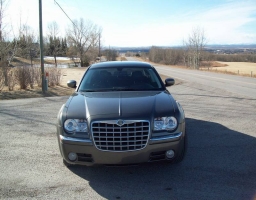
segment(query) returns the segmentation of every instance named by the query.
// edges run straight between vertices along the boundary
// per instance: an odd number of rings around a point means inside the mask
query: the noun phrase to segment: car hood
[[[90,117],[107,118],[131,118],[149,118],[153,116],[157,117],[164,116],[173,115],[175,111],[176,104],[174,99],[168,92],[164,91],[155,91],[125,92],[119,91],[121,92],[90,92],[82,93],[78,92],[73,94],[70,98],[66,104],[66,118],[84,118],[86,119]]]

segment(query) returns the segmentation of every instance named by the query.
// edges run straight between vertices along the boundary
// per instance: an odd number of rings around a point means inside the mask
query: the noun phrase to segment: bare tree
[[[86,54],[89,50],[89,49],[94,47],[98,44],[99,36],[100,32],[101,34],[101,29],[90,21],[86,21],[82,18],[79,19],[81,20],[74,20],[72,27],[68,28],[67,35],[69,46],[72,46],[76,51],[77,52],[77,56],[79,57],[81,62],[81,66],[85,66],[88,65],[88,59],[89,59]]]
[[[4,79],[4,82],[5,86],[8,86],[8,58],[11,52],[12,48],[12,43],[9,42],[5,40],[4,36],[5,36],[4,24],[3,20],[5,16],[5,10],[9,2],[9,0],[0,0],[0,65]]]
[[[117,55],[118,57],[118,52],[116,50],[112,49],[108,48],[110,49],[107,49],[103,51],[103,55],[106,57],[107,61],[116,61]]]
[[[3,41],[4,38],[3,33],[4,23],[3,25],[3,20],[5,16],[4,13],[5,15],[5,10],[9,2],[9,0],[0,0],[0,41]]]
[[[49,36],[56,37],[57,37],[59,33],[59,29],[58,25],[56,21],[54,21],[48,25],[48,38]]]
[[[79,62],[78,63],[76,57],[77,53],[76,48],[73,46],[69,46],[68,50],[67,51],[67,56],[73,61],[75,66],[78,66]]]
[[[196,27],[195,29],[194,27],[191,33],[188,37],[187,41],[184,41],[184,42],[186,49],[185,57],[185,61],[187,65],[188,66],[195,69],[199,69],[200,63],[200,61],[202,57],[203,50],[207,42],[206,43],[206,39],[204,29],[200,28],[201,27]]]
[[[26,70],[21,67],[19,70],[20,74],[18,76],[17,74],[19,84],[22,89],[26,89],[28,85],[24,83],[29,80],[30,88],[34,88],[34,84],[35,80],[34,73],[35,69],[33,67],[33,58],[37,56],[39,52],[39,45],[37,39],[37,37],[32,28],[26,24],[20,24],[19,31],[19,35],[17,41],[17,48],[16,55],[27,59],[30,59],[31,63],[31,68]]]
[[[59,37],[58,36],[59,32],[59,28],[57,23],[54,21],[48,25],[48,39],[49,47],[48,52],[49,50],[50,55],[53,55],[55,61],[55,65],[57,68],[57,61],[56,57],[60,54],[62,50],[61,41]]]
[[[31,27],[26,24],[21,24],[19,30],[18,44],[17,55],[24,58],[28,58],[32,60],[37,54],[38,52],[38,48],[39,46],[36,35]]]
[[[182,61],[183,50],[182,49],[174,48],[168,48],[156,47],[152,46],[149,52],[148,56],[150,61],[163,64],[170,65],[177,65],[181,63]]]

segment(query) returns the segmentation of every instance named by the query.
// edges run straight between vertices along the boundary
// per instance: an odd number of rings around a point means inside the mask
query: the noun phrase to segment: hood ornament
[[[119,126],[123,126],[124,124],[124,120],[118,119],[120,120],[117,120],[116,124]]]

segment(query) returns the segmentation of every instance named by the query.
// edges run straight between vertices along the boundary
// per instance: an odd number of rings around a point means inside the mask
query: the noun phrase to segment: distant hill
[[[256,44],[229,44],[231,45],[225,44],[227,45],[223,44],[225,45],[215,44],[217,45],[207,45],[206,48],[219,49],[254,49],[256,48]]]
[[[256,44],[209,44],[211,45],[206,45],[205,49],[231,49],[229,50],[236,49],[256,49]],[[146,46],[148,47],[111,47],[111,49],[114,49],[120,53],[133,52],[137,53],[138,52],[149,52],[151,46]],[[157,46],[160,48],[183,48],[183,46]]]
[[[133,53],[142,52],[149,52],[149,51],[151,47],[112,47],[112,49],[114,49],[120,53],[133,52]]]

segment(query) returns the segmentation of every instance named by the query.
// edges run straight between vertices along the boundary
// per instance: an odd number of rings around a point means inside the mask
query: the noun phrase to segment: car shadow
[[[180,164],[172,165],[165,163],[154,163],[142,164],[137,166],[117,167],[104,167],[106,166],[93,167],[75,166],[70,169],[73,173],[82,178],[89,182],[90,187],[105,199],[152,199],[156,198],[161,199],[256,199],[256,138],[230,129],[222,125],[217,123],[188,118],[187,117],[186,122],[188,138],[188,150],[185,159]],[[81,190],[85,190],[85,186],[81,185]]]

